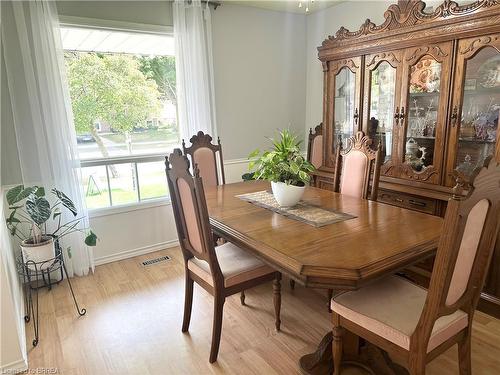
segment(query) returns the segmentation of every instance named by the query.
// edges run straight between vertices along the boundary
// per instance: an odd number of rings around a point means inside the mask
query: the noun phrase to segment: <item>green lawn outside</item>
[[[137,202],[137,192],[133,191],[128,191],[121,189],[111,189],[112,194],[113,206]],[[162,185],[158,184],[156,185],[149,185],[141,188],[141,200],[153,199],[167,196],[168,193],[166,184]],[[102,190],[100,194],[89,196],[86,197],[86,203],[88,208],[91,209],[109,207],[109,201],[108,190]]]

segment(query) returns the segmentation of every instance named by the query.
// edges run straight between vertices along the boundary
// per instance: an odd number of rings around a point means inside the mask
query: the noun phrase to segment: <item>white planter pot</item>
[[[271,182],[272,191],[275,198],[278,203],[281,207],[293,207],[299,202],[303,195],[305,190],[305,186],[301,187],[287,184],[282,182]]]
[[[52,262],[48,262],[46,261],[55,258],[55,246],[54,241],[52,237],[45,237],[43,241],[37,244],[33,244],[26,240],[22,242],[20,246],[22,251],[22,254],[24,263],[27,263],[28,268],[34,270],[43,270],[51,266]],[[33,261],[36,265],[32,263]]]

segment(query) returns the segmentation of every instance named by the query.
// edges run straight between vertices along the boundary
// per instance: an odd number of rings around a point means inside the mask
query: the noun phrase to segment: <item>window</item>
[[[87,206],[91,209],[134,203],[168,196],[164,165],[164,155],[180,144],[177,121],[174,43],[172,35],[133,32],[70,26],[64,26],[61,31],[79,154],[82,167],[82,180]]]

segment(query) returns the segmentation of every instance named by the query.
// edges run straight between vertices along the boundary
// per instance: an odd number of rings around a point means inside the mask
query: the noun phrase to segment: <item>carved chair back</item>
[[[471,183],[471,187],[466,198],[461,198],[461,188],[459,184],[455,187],[455,194],[449,201],[444,221],[443,229],[439,243],[427,299],[421,318],[412,337],[410,351],[419,352],[424,355],[435,322],[439,317],[451,314],[460,309],[468,314],[470,329],[474,312],[477,305],[494,249],[495,242],[500,228],[500,163],[489,157],[482,168],[476,170]]]
[[[307,155],[307,159],[315,168],[319,168],[323,163],[323,123],[321,123],[315,127],[314,132],[311,127],[309,131],[308,142]]]
[[[347,146],[343,150],[340,142],[337,148],[335,160],[334,190],[341,193],[366,199],[376,200],[377,197],[381,163],[381,151],[380,144],[375,151],[370,146],[373,141],[360,130],[354,135],[347,139]]]
[[[217,145],[212,144],[212,137],[204,132],[200,131],[195,135],[190,138],[191,146],[186,148],[184,138],[182,141],[183,151],[185,155],[189,155],[193,164],[194,165],[198,165],[201,177],[205,186],[215,186],[225,184],[225,178],[223,164],[222,149],[219,137]]]
[[[211,273],[215,280],[223,280],[222,274],[217,260],[210,227],[208,213],[202,181],[199,170],[195,164],[193,170],[194,176],[191,175],[189,170],[190,164],[188,158],[182,154],[181,149],[175,149],[166,159],[166,172],[169,189],[176,225],[180,246],[182,250],[185,262],[187,268],[187,261],[193,257],[204,260],[209,264]]]

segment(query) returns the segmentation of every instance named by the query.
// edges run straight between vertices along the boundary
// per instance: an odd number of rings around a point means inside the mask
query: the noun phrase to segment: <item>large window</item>
[[[176,81],[173,37],[169,35],[119,31],[68,26],[62,28],[62,37],[79,154],[81,160],[84,189],[87,205],[91,209],[127,204],[164,197],[168,195],[163,161],[164,155],[180,143],[176,112]]]

